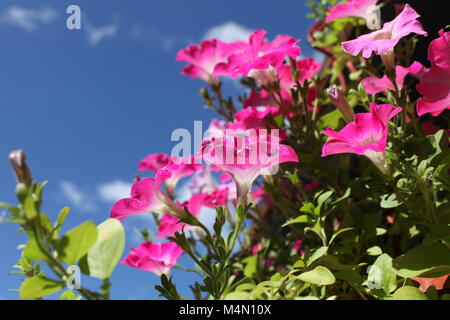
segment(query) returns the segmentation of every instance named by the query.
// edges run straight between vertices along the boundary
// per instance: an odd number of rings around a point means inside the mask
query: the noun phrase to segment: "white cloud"
[[[86,32],[88,39],[88,40],[91,45],[95,45],[105,39],[114,37],[116,35],[118,27],[115,23],[99,27],[96,27],[86,21],[85,20],[84,28]]]
[[[55,9],[50,8],[34,9],[27,9],[15,6],[12,6],[6,10],[6,11],[2,16],[2,22],[13,26],[21,28],[29,32],[32,32],[38,29],[39,25],[47,25],[51,23],[58,15]]]
[[[106,202],[114,202],[123,198],[130,197],[131,184],[127,182],[120,180],[114,180],[114,181],[107,183],[102,184],[98,186],[97,191],[99,198]]]
[[[68,201],[78,209],[82,211],[89,212],[95,211],[97,207],[94,200],[86,193],[79,189],[74,183],[68,181],[64,181],[60,183],[60,188],[63,195]]]
[[[194,40],[189,36],[182,34],[168,34],[164,32],[153,26],[140,23],[135,23],[132,27],[129,34],[131,38],[147,46],[157,48],[165,52],[170,52],[180,46],[194,42]]]
[[[238,40],[247,40],[251,34],[252,30],[236,23],[237,22],[230,21],[223,24],[213,27],[206,32],[203,39],[218,39],[227,42],[232,42]]]

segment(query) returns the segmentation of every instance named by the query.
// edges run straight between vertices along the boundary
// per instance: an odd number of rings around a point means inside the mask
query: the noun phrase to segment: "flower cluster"
[[[414,157],[407,158],[402,150],[393,158],[394,149],[401,150],[399,137],[404,137],[409,127],[419,132],[418,117],[429,113],[436,117],[450,107],[450,33],[441,30],[438,38],[430,43],[428,55],[431,68],[396,49],[412,37],[427,36],[417,13],[409,4],[405,4],[394,19],[383,24],[377,0],[349,0],[328,9],[321,25],[309,40],[313,46],[328,54],[323,62],[301,57],[300,41],[287,35],[279,35],[270,41],[265,30],[255,30],[247,40],[228,43],[215,39],[207,40],[198,45],[192,45],[178,52],[176,59],[187,63],[181,73],[202,80],[208,85],[201,91],[206,104],[226,119],[212,119],[207,134],[198,147],[198,153],[188,158],[179,158],[161,153],[149,155],[139,163],[138,170],[152,172],[154,176],[141,179],[133,185],[130,198],[119,200],[112,209],[111,217],[121,219],[132,214],[151,212],[159,214],[157,236],[159,240],[166,238],[173,242],[159,243],[145,242],[127,256],[123,263],[136,268],[160,274],[168,272],[184,249],[208,275],[211,271],[196,256],[181,234],[191,229],[205,243],[219,269],[227,266],[246,213],[250,212],[252,217],[245,243],[241,243],[241,250],[246,252],[244,275],[249,276],[250,261],[262,266],[260,278],[252,274],[253,279],[264,280],[266,270],[285,272],[287,266],[280,263],[286,257],[274,255],[276,251],[302,257],[318,254],[307,245],[312,243],[308,236],[312,231],[321,240],[322,248],[329,246],[343,227],[351,223],[339,210],[325,227],[326,215],[321,213],[323,204],[333,191],[343,197],[327,205],[331,213],[345,197],[343,187],[358,188],[365,183],[368,189],[372,181],[361,173],[366,169],[362,154],[374,164],[377,179],[386,180],[391,187],[395,176],[403,176],[406,169],[391,159],[403,158],[405,163]],[[221,250],[210,245],[210,231],[200,223],[203,208],[217,209],[216,231],[221,229],[221,212],[234,229]],[[241,109],[236,108],[234,101],[223,97],[222,82],[223,77],[239,81],[249,89],[244,97],[240,97]],[[358,28],[356,33],[342,30],[337,39],[347,36],[346,40],[329,45],[317,44],[314,39],[319,33],[336,32],[337,21],[344,18],[350,24],[344,28]],[[177,187],[181,179],[188,179],[189,200],[177,202]],[[313,223],[299,232],[295,227],[285,235],[271,228],[294,225],[299,223]],[[409,199],[394,192],[389,203],[382,204],[386,209]],[[429,229],[442,231],[433,219],[426,218],[421,222]],[[414,102],[411,93],[416,82],[416,91],[423,96]],[[351,162],[359,164],[349,168],[348,158],[338,154],[353,154]],[[423,128],[439,130],[433,123],[422,122]],[[390,213],[386,220],[390,226],[397,223]],[[360,23],[352,23],[363,18],[369,31]],[[272,235],[275,245],[261,233]],[[349,34],[362,34],[356,38],[348,39]],[[289,220],[281,226],[280,216]],[[352,75],[347,81],[344,68]],[[348,176],[361,175],[353,182]],[[212,296],[223,294],[210,289]],[[298,211],[308,214],[295,218]],[[336,232],[330,239],[326,234],[330,232]],[[379,196],[374,193],[367,201]]]

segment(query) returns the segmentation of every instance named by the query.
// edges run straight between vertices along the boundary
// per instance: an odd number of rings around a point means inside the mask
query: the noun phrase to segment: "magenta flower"
[[[179,51],[176,57],[176,60],[189,63],[183,68],[182,73],[191,77],[202,79],[208,83],[213,84],[217,82],[217,78],[213,74],[218,63],[225,62],[230,55],[244,48],[246,44],[242,41],[238,41],[231,43],[226,43],[216,39],[211,40],[207,40],[198,45],[192,45]]]
[[[159,276],[163,274],[169,274],[170,268],[174,266],[179,257],[183,254],[183,250],[174,242],[160,243],[144,242],[136,249],[131,249],[131,251],[121,263],[141,270],[154,273]]]
[[[164,168],[170,171],[170,176],[165,180],[165,184],[168,194],[173,198],[175,188],[177,184],[180,179],[191,175],[200,170],[201,170],[202,166],[196,163],[196,159],[193,157],[185,158],[181,158],[171,157],[168,163]]]
[[[394,91],[395,89],[394,85],[387,75],[385,75],[381,78],[373,77],[373,76],[365,78],[361,82],[365,90],[369,94],[375,94],[385,92],[389,89]],[[424,69],[423,65],[419,62],[415,61],[409,67],[397,66],[395,67],[396,77],[395,81],[398,89],[401,90],[404,84],[404,80],[408,74],[417,75],[419,78]]]
[[[133,184],[130,197],[117,201],[112,207],[110,215],[111,218],[116,218],[121,220],[130,215],[149,212],[162,213],[160,214],[170,213],[176,216],[181,217],[185,216],[184,211],[179,208],[161,189],[161,185],[164,180],[170,177],[170,171],[161,168],[157,173],[155,178],[145,178]]]
[[[295,152],[291,147],[277,143],[279,138],[271,134],[269,142],[269,135],[265,134],[260,130],[258,135],[254,132],[247,132],[247,134],[231,134],[221,138],[210,138],[203,140],[201,148],[201,153],[203,160],[218,167],[231,175],[236,185],[238,204],[247,205],[247,196],[255,179],[262,174],[269,174],[274,167],[281,163],[290,161],[294,162],[298,162],[298,158]]]
[[[450,108],[450,32],[445,32],[441,29],[439,33],[440,37],[432,41],[428,50],[428,58],[433,66],[422,76],[421,81],[416,87],[419,92],[424,96],[417,101],[417,112],[419,116],[430,112],[433,116],[437,116],[445,110]]]
[[[162,168],[168,169],[171,173],[170,177],[166,178],[164,182],[168,193],[172,198],[173,196],[176,185],[181,178],[191,175],[196,171],[200,170],[201,166],[197,164],[194,157],[184,158],[170,157],[163,153],[156,153],[148,156],[140,162],[138,166],[138,170],[145,171],[149,171],[156,172]]]
[[[312,79],[314,75],[318,72],[321,67],[321,63],[316,61],[312,58],[306,58],[297,61],[296,64],[299,76],[299,83],[303,85],[305,81]],[[284,64],[277,68],[277,73],[280,80],[280,87],[288,92],[297,85],[292,75],[292,68],[289,64]]]
[[[155,153],[157,154],[152,154],[141,160],[138,166],[138,170],[141,171],[149,171],[156,172],[160,169],[167,165],[169,161],[169,157],[164,153]]]
[[[384,24],[382,29],[366,34],[362,35],[356,39],[348,41],[342,43],[343,50],[350,55],[357,56],[361,51],[364,58],[369,58],[373,52],[379,55],[393,55],[393,49],[400,39],[412,33],[426,36],[428,34],[424,30],[420,22],[416,20],[420,16],[409,4],[405,4],[403,11],[393,20]]]
[[[325,143],[322,149],[322,157],[334,154],[345,153],[352,153],[368,156],[382,172],[386,173],[386,164],[384,154],[386,148],[388,131],[389,127],[388,124],[391,119],[403,109],[396,107],[390,104],[380,105],[370,104],[370,113],[359,113],[355,115],[354,122],[348,123],[341,131],[337,132],[329,128],[324,131],[324,134],[332,138]]]
[[[159,240],[166,237],[173,236],[176,232],[180,232],[184,229],[186,230],[191,229],[191,226],[181,222],[179,218],[169,214],[165,214],[161,217],[157,235]],[[202,206],[206,196],[202,194],[192,196],[187,202],[179,205],[183,210],[185,206],[194,217],[198,217],[200,213]]]
[[[359,17],[365,19],[367,23],[367,26],[371,29],[380,29],[380,21],[379,10],[376,6],[378,0],[348,0],[348,1],[337,5],[332,8],[329,13],[326,19],[327,23],[339,18],[352,17]]]
[[[215,76],[224,75],[228,75],[234,79],[240,76],[252,76],[256,78],[262,78],[264,81],[271,80],[277,81],[273,68],[279,66],[284,63],[286,57],[297,58],[300,54],[300,48],[296,45],[299,41],[289,36],[283,35],[278,36],[271,42],[264,38],[267,32],[264,30],[256,30],[249,38],[248,44],[244,49],[237,53],[229,55],[227,62],[218,64],[214,73]],[[264,74],[259,73],[259,71],[264,71]]]

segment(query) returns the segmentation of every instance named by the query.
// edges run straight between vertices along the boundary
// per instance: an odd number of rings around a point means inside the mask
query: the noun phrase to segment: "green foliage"
[[[97,227],[98,234],[98,238],[94,245],[89,250],[87,254],[87,263],[89,270],[89,275],[96,278],[105,279],[109,278],[120,259],[125,245],[125,233],[122,224],[116,219],[108,219]]]
[[[73,265],[77,263],[82,257],[86,255],[90,248],[96,243],[98,236],[98,232],[93,222],[88,221],[75,228],[68,231],[61,240],[60,245],[60,252],[62,260],[68,264]]]

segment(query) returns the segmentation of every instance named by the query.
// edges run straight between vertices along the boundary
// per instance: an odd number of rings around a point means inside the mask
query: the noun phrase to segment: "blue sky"
[[[263,0],[214,2],[203,0],[190,1],[60,0],[2,0],[0,7],[0,39],[3,43],[0,55],[0,201],[15,203],[14,189],[15,183],[7,158],[9,151],[19,148],[26,150],[35,180],[48,180],[43,211],[54,219],[61,207],[70,206],[72,211],[66,225],[73,227],[87,219],[100,223],[108,217],[110,207],[116,198],[123,196],[137,170],[137,162],[148,154],[158,152],[170,152],[175,143],[170,140],[172,130],[179,128],[193,129],[193,120],[204,121],[204,130],[214,115],[212,111],[205,110],[198,92],[203,82],[179,75],[183,64],[175,61],[176,52],[191,43],[199,43],[206,35],[215,35],[226,40],[245,35],[257,28],[267,29],[270,38],[282,33],[300,38],[303,55],[311,55],[306,39],[306,30],[311,22],[305,18],[308,9],[302,0],[282,1]],[[7,290],[20,287],[19,276],[9,273],[20,255],[17,246],[25,242],[25,238],[16,232],[16,225],[0,223],[0,299],[16,299],[19,294]],[[112,299],[153,299],[157,295],[153,287],[160,280],[152,274],[119,265],[112,277],[113,285],[111,295]],[[136,228],[150,226],[151,220],[145,217],[134,217],[124,221],[127,233],[127,250],[140,244]],[[66,8],[73,3],[79,5],[82,13],[82,30],[68,30],[66,26]],[[188,284],[194,279],[189,273],[174,271],[174,282],[178,284],[182,294],[189,295]],[[83,280],[88,287],[95,288],[100,282]],[[186,257],[182,257],[179,264],[191,264]],[[231,85],[228,90],[237,90]]]

